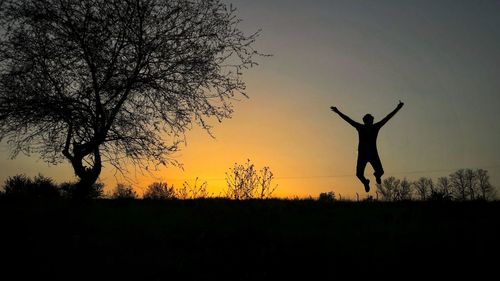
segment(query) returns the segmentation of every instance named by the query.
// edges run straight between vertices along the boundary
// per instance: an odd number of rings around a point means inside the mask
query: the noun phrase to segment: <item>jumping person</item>
[[[404,103],[400,101],[395,110],[390,113],[380,121],[374,124],[374,117],[370,114],[366,114],[363,118],[364,124],[357,123],[347,116],[339,111],[337,107],[331,106],[331,110],[336,113],[347,122],[353,126],[358,132],[359,139],[358,150],[358,156],[356,170],[356,175],[363,184],[366,192],[370,192],[370,185],[369,187],[370,180],[366,179],[364,175],[364,171],[367,163],[371,164],[374,170],[374,175],[378,184],[381,184],[381,177],[384,173],[384,171],[378,154],[376,142],[379,130],[384,125],[403,107]]]

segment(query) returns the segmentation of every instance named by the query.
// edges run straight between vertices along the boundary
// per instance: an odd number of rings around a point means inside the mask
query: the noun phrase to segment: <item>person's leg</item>
[[[382,183],[381,178],[384,173],[383,167],[380,159],[378,155],[378,153],[370,162],[375,172],[374,173],[375,178],[376,176],[376,180],[377,184],[381,184]]]
[[[356,175],[358,178],[363,184],[366,192],[369,192],[370,189],[369,184],[370,181],[369,180],[365,178],[364,173],[365,168],[368,162],[366,158],[361,155],[358,155],[356,170]]]

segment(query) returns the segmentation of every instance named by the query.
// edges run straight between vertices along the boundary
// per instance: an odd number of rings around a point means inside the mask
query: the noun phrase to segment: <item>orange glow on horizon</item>
[[[243,78],[249,99],[237,94],[233,102],[234,116],[222,122],[211,122],[215,139],[197,126],[186,134],[187,145],[172,156],[184,165],[184,170],[174,167],[165,167],[151,174],[137,172],[131,166],[127,175],[140,196],[151,182],[162,181],[179,188],[185,180],[191,183],[198,177],[201,182],[207,180],[210,194],[220,195],[226,187],[225,174],[235,163],[244,164],[248,159],[259,168],[269,166],[275,177],[274,183],[279,185],[274,195],[278,197],[318,197],[320,193],[332,191],[344,198],[367,198],[363,186],[355,176],[358,137],[356,131],[332,112],[329,106],[335,106],[359,123],[363,115],[370,112],[378,121],[395,108],[400,99],[406,105],[378,134],[378,147],[386,178],[392,176],[414,180],[422,176],[434,178],[447,175],[461,168],[483,168],[490,171],[492,186],[500,187],[500,149],[495,149],[500,141],[499,105],[500,69],[498,48],[500,40],[495,28],[500,18],[490,4],[480,5],[462,3],[451,8],[443,4],[430,5],[434,12],[425,5],[407,5],[394,1],[367,6],[356,1],[319,1],[313,5],[306,1],[294,1],[294,9],[284,9],[281,5],[258,1],[238,1],[238,13],[243,20],[242,29],[251,33],[261,28],[262,32],[256,41],[255,49],[274,56],[258,58],[258,66],[245,71]],[[38,155],[20,155],[14,160],[9,159],[10,150],[4,139],[0,148],[0,182],[20,172],[32,177],[40,173],[59,182],[76,180],[68,162],[53,167],[38,159]],[[104,166],[100,179],[109,191],[119,182],[128,183],[109,166]],[[368,165],[364,175],[372,182],[369,195],[376,196],[372,166]]]

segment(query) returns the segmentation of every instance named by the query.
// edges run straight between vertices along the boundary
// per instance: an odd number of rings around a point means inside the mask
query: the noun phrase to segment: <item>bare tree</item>
[[[470,169],[465,169],[465,179],[467,191],[468,195],[470,200],[474,200],[476,199],[476,195],[477,181],[476,174],[474,170]]]
[[[434,187],[433,180],[430,178],[422,177],[415,181],[414,183],[415,189],[418,197],[422,200],[427,200],[434,189]]]
[[[399,187],[397,191],[396,198],[398,200],[411,200],[412,198],[412,182],[411,182],[406,178],[404,178],[404,179],[400,181]]]
[[[237,94],[244,94],[245,84],[241,79],[243,70],[255,65],[254,57],[259,54],[252,47],[257,34],[245,35],[238,27],[239,20],[234,9],[218,0],[85,0],[5,0],[0,11],[0,29],[3,33],[0,42],[0,140],[7,139],[12,148],[13,158],[19,153],[39,153],[43,160],[56,164],[65,159],[69,160],[79,181],[82,193],[98,179],[104,162],[122,171],[128,161],[135,165],[146,168],[175,163],[168,155],[178,150],[186,130],[197,124],[209,131],[208,119],[220,121],[231,116],[232,110],[231,100]]]
[[[176,197],[176,193],[173,186],[169,187],[167,183],[160,182],[156,182],[148,186],[143,196],[144,199],[159,200],[175,199]]]
[[[437,179],[436,188],[436,193],[441,194],[443,198],[448,199],[452,199],[452,187],[450,179],[447,177],[440,177]]]
[[[483,169],[477,169],[475,172],[477,181],[478,193],[476,197],[477,199],[486,200],[491,200],[495,198],[496,196],[495,188],[490,184],[489,178],[488,171]]]
[[[379,193],[381,196],[381,200],[388,201],[393,201],[397,200],[397,192],[399,188],[401,181],[392,176],[383,180],[382,184],[378,185],[377,186],[378,195]]]
[[[450,180],[452,191],[454,195],[455,199],[463,201],[467,200],[467,182],[465,169],[460,169],[450,175]]]

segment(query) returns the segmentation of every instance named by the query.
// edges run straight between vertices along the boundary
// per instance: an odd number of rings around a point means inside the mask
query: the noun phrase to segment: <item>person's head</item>
[[[370,114],[366,114],[363,118],[363,120],[364,124],[368,125],[372,125],[374,120],[374,117]]]

